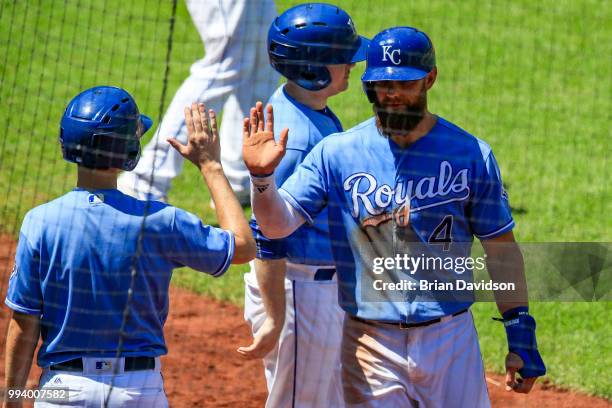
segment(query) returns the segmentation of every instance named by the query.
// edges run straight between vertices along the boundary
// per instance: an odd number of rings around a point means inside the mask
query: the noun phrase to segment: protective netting
[[[496,153],[516,223],[515,235],[522,242],[610,241],[611,226],[608,158],[610,154],[611,28],[609,1],[455,1],[337,1],[351,16],[360,34],[371,37],[387,26],[406,25],[417,27],[429,34],[435,47],[439,72],[437,82],[429,94],[429,109],[488,142]],[[71,190],[75,183],[75,166],[62,160],[58,139],[59,120],[68,101],[80,91],[99,84],[125,87],[134,97],[141,111],[150,115],[156,123],[142,142],[169,135],[155,132],[179,87],[191,73],[196,83],[234,80],[241,72],[226,71],[223,64],[236,64],[235,59],[244,56],[243,67],[255,67],[268,57],[253,52],[260,42],[252,33],[261,36],[268,29],[244,30],[230,38],[242,44],[241,54],[222,57],[217,70],[228,77],[197,77],[206,62],[197,24],[215,24],[208,47],[219,40],[238,5],[233,5],[215,17],[205,16],[199,21],[182,1],[69,0],[61,2],[3,0],[0,7],[0,234],[16,241],[26,212]],[[186,164],[183,174],[174,181],[166,197],[173,204],[202,216],[205,223],[216,223],[198,173]],[[347,129],[370,117],[373,112],[359,82],[365,64],[359,63],[353,70],[348,91],[330,99],[330,105]],[[235,301],[242,298],[242,278],[229,277],[213,282],[186,271],[173,279],[182,286]],[[580,368],[573,375],[559,375],[560,382],[610,396],[609,384],[580,379]],[[271,12],[269,0],[246,0],[251,10],[242,23],[261,26]],[[555,321],[570,308],[543,308],[551,338],[564,332]],[[498,330],[484,330],[484,356],[494,356],[499,342],[485,338],[492,333],[501,338]],[[138,242],[130,273],[128,304],[135,289],[136,260],[145,248]],[[263,92],[256,87],[271,78],[253,77],[257,83],[238,82],[237,89],[252,89],[250,99]],[[152,180],[171,180],[169,175],[155,172],[164,157],[156,154],[148,175]],[[231,98],[223,114],[227,123],[240,120],[231,109],[241,98]],[[221,86],[218,94],[209,95],[213,106],[223,106],[229,97]],[[121,352],[129,314],[125,312],[117,335]],[[606,314],[610,308],[604,304],[585,307],[584,313]],[[278,13],[299,2],[276,0]],[[221,2],[201,0],[199,5],[205,14],[207,1],[212,11]],[[0,268],[10,270],[14,257],[7,256]],[[609,328],[605,323],[590,329],[600,331],[603,339]],[[594,337],[588,349],[597,350],[601,341]],[[1,293],[6,293],[8,275],[0,284]],[[180,124],[167,131],[179,133],[185,128]],[[563,357],[549,357],[550,362],[562,364]],[[148,206],[142,212],[148,217],[152,210]],[[557,348],[549,344],[549,354]]]

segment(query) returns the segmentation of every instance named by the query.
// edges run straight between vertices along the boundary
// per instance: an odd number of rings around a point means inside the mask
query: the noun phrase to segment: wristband
[[[263,193],[268,190],[271,185],[274,185],[275,181],[273,173],[271,174],[261,176],[257,175],[250,175],[251,183],[253,187],[253,192],[258,193]]]

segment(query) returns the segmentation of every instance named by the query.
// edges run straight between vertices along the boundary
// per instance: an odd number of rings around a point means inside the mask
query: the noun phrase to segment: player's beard
[[[373,105],[374,112],[376,116],[376,124],[381,133],[388,137],[393,134],[397,134],[401,135],[409,132],[415,128],[425,116],[426,104],[426,94],[422,93],[416,103],[401,109],[389,109],[382,105],[377,100]]]

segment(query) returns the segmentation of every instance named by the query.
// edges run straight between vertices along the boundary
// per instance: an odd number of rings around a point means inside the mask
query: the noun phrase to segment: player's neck
[[[113,189],[117,189],[117,180],[118,172],[115,170],[94,170],[78,166],[77,187],[88,190]]]
[[[392,134],[390,137],[396,144],[402,148],[405,148],[416,142],[418,140],[428,134],[437,122],[437,117],[428,111],[427,110],[423,118],[417,125],[414,129],[406,133],[398,134]]]
[[[327,105],[327,101],[328,97],[324,92],[318,91],[310,91],[303,88],[292,82],[288,82],[285,86],[285,90],[289,96],[290,96],[298,102],[309,107],[314,110],[320,110],[324,109]]]

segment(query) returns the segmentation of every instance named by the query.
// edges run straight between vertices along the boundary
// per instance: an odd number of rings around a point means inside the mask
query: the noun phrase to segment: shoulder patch
[[[91,205],[103,204],[104,202],[104,195],[102,194],[89,194],[88,197],[88,203]]]

